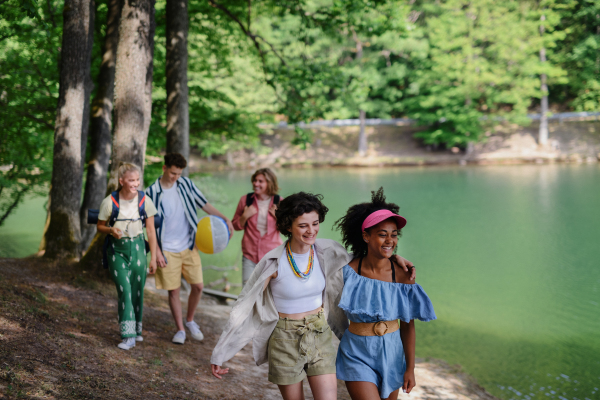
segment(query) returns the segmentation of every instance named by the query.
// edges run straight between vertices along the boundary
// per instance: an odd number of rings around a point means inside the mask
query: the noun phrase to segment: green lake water
[[[596,165],[533,165],[492,167],[281,170],[278,174],[283,195],[302,190],[323,194],[330,211],[318,236],[339,239],[339,235],[330,228],[351,204],[369,200],[369,191],[383,186],[389,199],[398,203],[408,223],[399,242],[399,253],[417,264],[418,281],[431,297],[438,317],[436,321],[417,324],[417,356],[442,359],[451,364],[459,364],[492,394],[504,399],[562,399],[585,400],[600,399],[600,197],[600,167]],[[45,216],[44,199],[29,199],[0,229],[0,257],[22,257],[37,251]],[[197,180],[211,202],[231,216],[241,195],[250,191],[249,172],[231,172]],[[237,233],[223,254],[202,257],[204,266],[239,266],[241,233]],[[220,277],[223,272],[206,269],[205,280],[210,282]],[[240,270],[228,272],[231,282],[240,282]]]

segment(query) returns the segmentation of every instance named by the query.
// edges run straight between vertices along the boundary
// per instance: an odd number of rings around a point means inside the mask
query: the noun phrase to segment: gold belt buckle
[[[386,321],[380,321],[376,323],[375,323],[373,327],[373,331],[376,336],[382,336],[386,334],[389,328],[388,327]],[[382,324],[385,327],[383,328],[381,327]]]

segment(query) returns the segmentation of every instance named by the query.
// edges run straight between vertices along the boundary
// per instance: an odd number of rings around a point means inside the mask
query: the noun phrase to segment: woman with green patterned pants
[[[149,197],[145,197],[146,225],[151,254],[151,260],[148,267],[142,221],[139,210],[140,199],[137,188],[140,184],[140,171],[138,167],[132,164],[121,164],[118,170],[119,183],[118,210],[118,216],[113,226],[107,226],[107,222],[111,217],[114,199],[111,195],[104,199],[100,207],[97,226],[98,231],[109,235],[108,264],[110,275],[115,283],[118,295],[118,315],[121,338],[124,340],[117,346],[122,349],[128,350],[135,346],[136,341],[143,342],[142,331],[143,299],[147,271],[152,274],[156,271],[156,253],[157,243],[154,225],[154,216],[158,212]]]

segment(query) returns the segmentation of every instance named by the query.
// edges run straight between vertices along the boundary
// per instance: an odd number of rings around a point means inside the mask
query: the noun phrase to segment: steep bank
[[[182,347],[172,344],[173,325],[166,299],[147,290],[144,320],[144,341],[128,352],[118,349],[115,294],[112,284],[95,282],[89,279],[73,264],[53,263],[38,259],[0,259],[0,398],[53,399],[280,399],[276,385],[268,383],[266,366],[256,367],[252,361],[250,345],[246,346],[228,365],[232,370],[223,381],[218,381],[210,375],[209,356],[226,321],[230,307],[218,304],[209,297],[204,297],[196,317],[205,335],[203,342],[187,341]],[[409,397],[401,394],[400,398],[462,400],[471,399],[494,400],[456,367],[448,366],[440,362],[419,360],[416,373],[419,385]],[[343,383],[338,382],[339,399],[349,399]],[[306,398],[312,398],[307,389]]]
[[[313,135],[311,144],[305,149],[290,143],[294,137],[294,131],[290,129],[275,129],[267,132],[261,136],[261,148],[254,150],[239,150],[227,156],[213,157],[211,162],[197,154],[192,157],[191,164],[192,171],[203,171],[242,168],[254,168],[262,166],[287,167],[327,167],[352,166],[475,164],[489,164],[563,162],[597,162],[600,157],[600,121],[552,121],[549,125],[549,145],[542,149],[537,143],[538,123],[533,123],[527,127],[504,125],[486,133],[485,140],[464,150],[458,148],[438,150],[424,145],[412,136],[419,128],[412,126],[378,126],[366,127],[369,149],[365,157],[359,157],[357,153],[359,127],[311,128]]]

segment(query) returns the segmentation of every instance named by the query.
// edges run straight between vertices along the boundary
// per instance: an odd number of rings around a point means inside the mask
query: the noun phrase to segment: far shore
[[[367,127],[368,150],[363,157],[357,153],[359,127],[355,126],[331,128],[327,127],[311,128],[312,139],[305,149],[291,143],[295,134],[291,129],[280,128],[267,131],[259,138],[260,144],[255,148],[238,150],[208,158],[192,151],[190,159],[190,172],[203,172],[253,169],[261,167],[291,168],[372,167],[395,166],[472,165],[503,165],[559,163],[587,163],[594,164],[600,162],[600,120],[585,121],[554,121],[549,124],[549,140],[547,146],[539,146],[537,142],[538,123],[533,123],[527,127],[504,125],[486,132],[482,141],[463,148],[454,147],[446,148],[425,145],[413,136],[420,128],[412,126],[377,126]],[[160,158],[149,157],[148,162],[160,162]]]

